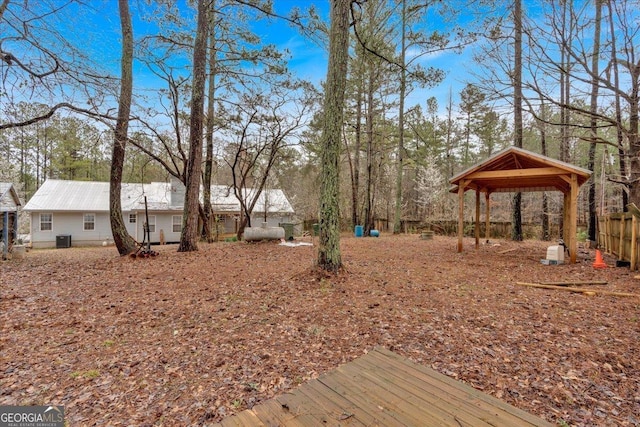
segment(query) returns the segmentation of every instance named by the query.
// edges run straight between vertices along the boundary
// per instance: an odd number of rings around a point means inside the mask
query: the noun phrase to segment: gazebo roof
[[[17,211],[18,207],[22,206],[22,203],[16,190],[14,185],[12,183],[4,182],[0,182],[0,212],[12,212]]]
[[[465,190],[476,190],[489,193],[498,192],[541,191],[561,191],[567,194],[571,189],[571,175],[576,174],[578,186],[580,186],[590,178],[591,172],[585,169],[516,147],[510,147],[499,152],[488,159],[462,172],[451,179],[450,183],[454,186],[450,191],[457,193],[459,187],[462,183]]]

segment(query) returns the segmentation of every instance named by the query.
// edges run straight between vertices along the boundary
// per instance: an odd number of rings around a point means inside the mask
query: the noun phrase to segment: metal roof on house
[[[145,209],[144,197],[146,196],[148,209],[152,211],[182,211],[184,205],[171,205],[171,188],[169,183],[153,182],[148,184],[130,183],[122,185],[122,207],[123,211],[140,211]]]
[[[283,191],[279,189],[263,190],[259,196],[254,208],[254,212],[265,212],[265,205],[267,213],[294,213],[294,210]],[[217,212],[239,212],[240,205],[234,193],[232,188],[222,185],[212,185],[211,190],[211,195],[213,210]],[[257,190],[252,188],[244,188],[243,193],[245,198],[251,198]]]
[[[13,184],[5,182],[0,182],[0,211],[15,211],[17,207],[22,206],[22,203]],[[8,198],[11,197],[11,199]]]
[[[74,181],[49,179],[41,186],[24,207],[25,211],[64,211],[109,212],[109,182]],[[147,196],[147,203],[149,211],[174,211],[184,209],[182,204],[171,204],[172,187],[170,183],[153,182],[148,184],[134,183],[122,183],[121,199],[123,212],[145,210],[144,197]],[[294,213],[293,209],[282,191],[278,189],[263,190],[255,206],[254,212],[264,212],[265,200],[268,208],[267,213]],[[232,190],[225,186],[213,185],[211,193],[212,204],[215,212],[240,212],[240,204],[233,194]],[[255,190],[246,188],[245,192],[249,194]]]

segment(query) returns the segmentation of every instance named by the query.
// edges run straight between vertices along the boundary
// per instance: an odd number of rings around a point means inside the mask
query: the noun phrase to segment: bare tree
[[[204,105],[206,78],[208,29],[209,25],[207,0],[198,0],[197,7],[197,24],[193,55],[193,74],[192,93],[190,111],[190,142],[189,157],[186,172],[186,186],[183,216],[183,224],[180,242],[178,252],[198,251],[199,227],[198,229],[200,184],[202,164]]]
[[[251,227],[251,215],[273,169],[275,164],[282,159],[282,151],[296,139],[298,131],[303,128],[316,97],[311,87],[306,83],[293,80],[284,74],[282,78],[290,81],[271,86],[268,94],[261,90],[251,95],[245,94],[237,105],[238,111],[235,118],[236,128],[232,130],[221,131],[223,135],[227,134],[234,142],[227,146],[229,154],[225,160],[231,171],[232,190],[241,207],[241,217],[236,236],[240,239],[246,226]]]
[[[422,87],[431,87],[436,85],[444,79],[444,72],[433,67],[426,70],[416,64],[426,56],[439,52],[458,49],[465,44],[470,42],[476,37],[469,37],[462,28],[452,28],[450,34],[439,30],[430,32],[423,28],[414,28],[415,25],[423,25],[428,22],[427,13],[432,12],[433,3],[408,0],[399,0],[400,6],[400,49],[398,62],[399,73],[398,140],[396,159],[396,180],[393,231],[396,234],[401,232],[401,227],[403,199],[403,186],[405,159],[405,107],[406,97],[416,85]],[[457,8],[454,4],[440,4],[441,14],[448,15],[447,22],[452,21],[454,12]]]
[[[523,17],[521,0],[514,0],[513,9],[514,37],[514,62],[513,83],[514,99],[514,146],[522,148],[523,141],[522,94],[522,40],[523,30],[522,17]],[[516,241],[523,241],[521,205],[522,194],[519,192],[514,195],[513,204],[512,229],[512,239]]]
[[[535,122],[539,130],[540,138],[540,152],[543,156],[547,156],[547,108],[542,98],[541,100],[540,111],[536,117]],[[541,237],[544,242],[550,240],[550,230],[549,207],[548,195],[546,191],[542,193],[541,212],[541,217],[542,233]]]
[[[638,12],[634,1],[608,1],[609,39],[603,41],[610,49],[599,49],[599,60],[594,63],[593,46],[582,41],[592,39],[597,19],[587,13],[597,9],[585,8],[575,11],[572,2],[561,2],[559,11],[555,2],[549,2],[551,12],[545,15],[545,26],[538,26],[530,37],[532,46],[530,68],[533,79],[527,83],[527,87],[550,104],[560,108],[561,116],[559,124],[556,120],[550,123],[561,128],[561,160],[570,161],[569,154],[570,129],[589,129],[588,134],[582,136],[582,140],[591,143],[614,145],[618,151],[619,176],[610,178],[622,187],[622,205],[626,207],[628,190],[631,201],[640,200],[640,171],[640,167],[633,167],[635,161],[639,163],[640,143],[638,137],[638,108],[640,97],[640,67],[637,58],[637,20]],[[596,119],[596,128],[612,127],[617,130],[616,141],[609,141],[603,134],[593,135],[591,117]],[[551,85],[546,76],[560,76],[561,87],[559,100]],[[593,92],[594,84],[598,85],[597,108],[589,101]],[[606,106],[601,104],[609,98],[614,99],[614,112],[607,111]],[[590,121],[586,126],[578,120],[569,120],[570,115],[585,117]],[[558,49],[549,49],[549,41],[557,43]],[[600,63],[606,63],[605,69],[600,73]],[[621,87],[624,81],[630,87]]]
[[[352,119],[353,135],[353,143],[349,144],[349,138],[345,135],[344,140],[349,167],[351,182],[351,210],[352,226],[359,225],[361,220],[359,204],[360,182],[360,159],[362,143],[362,123],[364,103],[364,88],[366,71],[365,48],[360,44],[356,44],[355,48],[356,52],[356,57],[352,63],[353,68],[351,82],[353,86],[355,107],[355,112]]]
[[[619,161],[619,176],[624,178],[627,174],[627,160],[625,152],[623,123],[621,101],[622,95],[618,89],[620,88],[620,82],[617,47],[617,38],[615,30],[615,18],[612,0],[608,0],[607,3],[608,8],[611,52],[609,68],[609,74],[613,74],[612,79],[612,84],[615,89],[614,95],[616,138]],[[623,188],[621,192],[621,204],[625,210],[629,199],[629,182],[622,182]]]
[[[201,225],[200,235],[208,241],[213,240],[212,229],[213,222],[210,190],[216,173],[221,172],[216,166],[222,164],[221,156],[223,144],[219,133],[231,129],[240,99],[256,87],[269,87],[282,84],[287,68],[285,55],[274,47],[260,42],[259,36],[247,30],[246,22],[265,17],[283,18],[295,23],[299,17],[282,17],[272,12],[269,2],[259,1],[216,0],[207,3],[209,16],[208,43],[208,81],[206,107],[205,134],[206,147],[202,177],[204,202],[199,206]],[[162,107],[154,114],[167,117],[171,123],[171,130],[158,128],[152,118],[138,119],[145,131],[155,139],[155,148],[132,143],[167,169],[168,173],[186,183],[186,170],[190,150],[185,141],[189,140],[189,126],[184,125],[191,119],[183,107],[192,78],[187,67],[176,67],[174,62],[166,60],[192,51],[191,32],[175,10],[160,9],[171,22],[175,21],[177,25],[170,30],[143,39],[141,45],[143,52],[141,57],[152,72],[166,83],[166,89],[160,89],[158,105]],[[218,175],[218,179],[224,179],[224,174]],[[232,14],[233,20],[227,19]]]
[[[212,0],[210,7],[209,48],[209,59],[208,63],[209,69],[207,107],[207,113],[205,129],[205,134],[206,144],[205,151],[206,155],[205,160],[205,168],[203,176],[203,210],[202,214],[203,224],[203,238],[208,242],[214,241],[217,236],[212,233],[212,217],[213,211],[211,201],[211,189],[214,159],[213,160],[214,144],[214,128],[215,106],[217,49],[216,48],[216,22],[217,18],[216,9],[216,1]]]
[[[436,160],[433,156],[429,156],[425,159],[424,166],[418,166],[414,183],[417,195],[415,203],[420,206],[423,212],[428,216],[428,212],[433,210],[433,203],[446,194],[447,188],[447,182],[439,169],[438,169]],[[421,218],[425,220],[426,216]]]
[[[15,127],[27,126],[51,118],[60,108],[102,119],[115,120],[114,113],[107,105],[116,95],[115,87],[117,80],[105,72],[101,72],[97,63],[85,52],[80,44],[72,42],[75,38],[56,30],[57,24],[76,16],[88,6],[82,2],[73,1],[61,2],[12,2],[5,0],[0,4],[0,20],[3,30],[0,34],[0,89],[3,101],[2,110],[9,109],[22,100],[40,101],[49,108],[45,110],[34,110],[34,115],[19,121],[8,121],[6,115],[0,123],[0,130]],[[50,106],[51,99],[55,99],[56,103]]]
[[[396,186],[393,234],[401,233],[402,207],[403,196],[402,192],[403,186],[405,148],[404,143],[405,131],[404,127],[405,113],[405,99],[407,88],[407,75],[405,67],[407,55],[408,44],[407,37],[408,13],[406,0],[402,0],[401,23],[401,37],[400,62],[403,66],[400,72],[399,114],[398,119],[398,144],[396,166]]]
[[[133,86],[132,66],[133,58],[133,31],[129,9],[128,0],[118,0],[122,34],[121,84],[118,108],[118,115],[115,127],[110,176],[110,223],[115,245],[120,255],[126,255],[132,252],[136,246],[135,241],[128,233],[122,216],[121,195],[121,188],[126,145],[127,144]]]
[[[592,78],[590,106],[591,115],[590,120],[590,129],[592,141],[589,145],[588,162],[588,169],[593,172],[595,171],[595,158],[598,135],[598,123],[597,118],[599,85],[596,77],[599,73],[601,25],[602,21],[602,0],[594,0],[596,11],[594,26],[593,52],[591,68],[594,76]],[[588,182],[588,201],[589,211],[588,228],[589,240],[593,242],[597,242],[597,222],[595,173],[593,173]]]

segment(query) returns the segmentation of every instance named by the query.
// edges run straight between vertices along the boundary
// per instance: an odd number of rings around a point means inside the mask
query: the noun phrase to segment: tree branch
[[[23,127],[31,125],[51,118],[56,111],[63,108],[98,119],[116,120],[116,117],[105,114],[97,113],[93,111],[77,107],[69,103],[64,102],[55,105],[49,109],[49,111],[42,115],[20,122],[8,123],[0,124],[0,130]]]

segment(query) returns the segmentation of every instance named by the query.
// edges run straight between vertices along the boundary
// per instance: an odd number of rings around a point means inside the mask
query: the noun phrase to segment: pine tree
[[[324,106],[324,115],[322,131],[322,166],[320,196],[320,228],[318,258],[318,267],[326,271],[337,273],[342,266],[340,248],[339,178],[339,161],[341,142],[341,134],[344,111],[344,102],[347,74],[349,30],[349,14],[351,0],[331,0],[331,9],[330,47]]]

